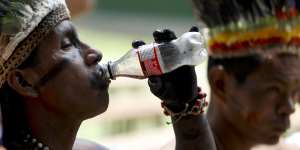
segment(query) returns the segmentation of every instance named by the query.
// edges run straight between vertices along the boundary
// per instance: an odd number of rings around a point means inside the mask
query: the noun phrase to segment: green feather
[[[233,22],[237,22],[241,20],[245,20],[245,21],[254,23],[262,18],[270,17],[274,16],[278,9],[291,8],[300,5],[300,0],[191,0],[193,1],[198,18],[209,27],[213,27],[224,26],[229,24]],[[300,12],[300,10],[297,11]]]
[[[1,0],[0,5],[0,13],[1,11],[0,20],[0,31],[3,33],[11,35],[11,34],[15,34],[23,30],[23,28],[26,22],[25,23],[25,18],[27,18],[31,16],[33,12],[30,4],[35,1],[29,0],[11,0],[9,1],[5,0]]]

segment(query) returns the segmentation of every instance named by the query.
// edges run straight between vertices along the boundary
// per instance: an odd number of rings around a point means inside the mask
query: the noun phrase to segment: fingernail
[[[202,91],[201,87],[197,87],[197,91],[200,92]]]
[[[149,81],[154,84],[158,82],[158,79],[155,77],[151,77],[150,76]]]
[[[140,40],[134,40],[132,43],[132,47],[135,48],[137,48],[141,46],[146,44],[144,41]]]
[[[192,26],[189,32],[199,32],[199,28],[196,26]]]

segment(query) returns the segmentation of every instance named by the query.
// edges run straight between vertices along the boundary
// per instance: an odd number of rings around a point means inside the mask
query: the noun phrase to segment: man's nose
[[[98,50],[92,48],[87,45],[84,45],[83,47],[85,52],[84,53],[85,57],[84,55],[85,63],[89,66],[94,65],[101,61],[102,57],[102,53]]]
[[[281,115],[289,115],[295,112],[295,104],[293,98],[290,97],[282,101],[279,105],[278,113]]]

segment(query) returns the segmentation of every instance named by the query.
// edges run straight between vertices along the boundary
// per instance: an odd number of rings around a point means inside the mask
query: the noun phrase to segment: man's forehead
[[[39,43],[38,49],[40,49],[40,50],[38,54],[42,56],[43,58],[45,55],[49,55],[50,53],[57,52],[61,47],[61,41],[69,36],[67,35],[69,34],[73,34],[75,31],[74,27],[71,21],[66,20],[61,22],[43,39],[43,41]]]
[[[300,82],[300,69],[297,68],[300,68],[300,57],[294,54],[290,54],[280,53],[282,54],[278,54],[271,56],[265,58],[262,65],[261,66],[257,71],[260,76],[261,79],[266,80],[276,80],[287,83],[292,82],[297,83],[295,82]]]
[[[72,35],[76,34],[76,31],[74,26],[71,21],[67,20],[65,20],[57,24],[53,29],[44,39],[39,45],[39,47],[48,47],[50,45],[56,45],[62,42],[60,41],[67,37],[69,36],[67,35]]]
[[[300,63],[300,59],[299,55],[295,54],[287,53],[276,53],[278,54],[267,55],[263,57],[265,65],[269,65],[270,67],[270,69],[283,70],[289,68],[295,68],[299,67]]]
[[[61,22],[54,28],[54,32],[57,34],[61,35],[71,32],[75,32],[75,28],[72,22],[68,20],[65,20]]]

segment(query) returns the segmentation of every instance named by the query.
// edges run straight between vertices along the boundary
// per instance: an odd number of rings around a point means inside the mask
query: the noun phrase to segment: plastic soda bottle
[[[153,43],[146,45],[141,46],[135,49],[132,49],[129,51],[122,57],[116,61],[111,61],[104,65],[103,64],[103,68],[106,68],[106,76],[111,79],[115,79],[118,77],[127,77],[140,79],[144,79],[150,76],[155,75],[161,75],[172,71],[182,66],[187,65],[194,66],[198,65],[204,61],[207,57],[207,52],[206,47],[204,42],[204,38],[201,33],[197,32],[186,32],[180,37],[170,42],[158,44],[159,43]]]

